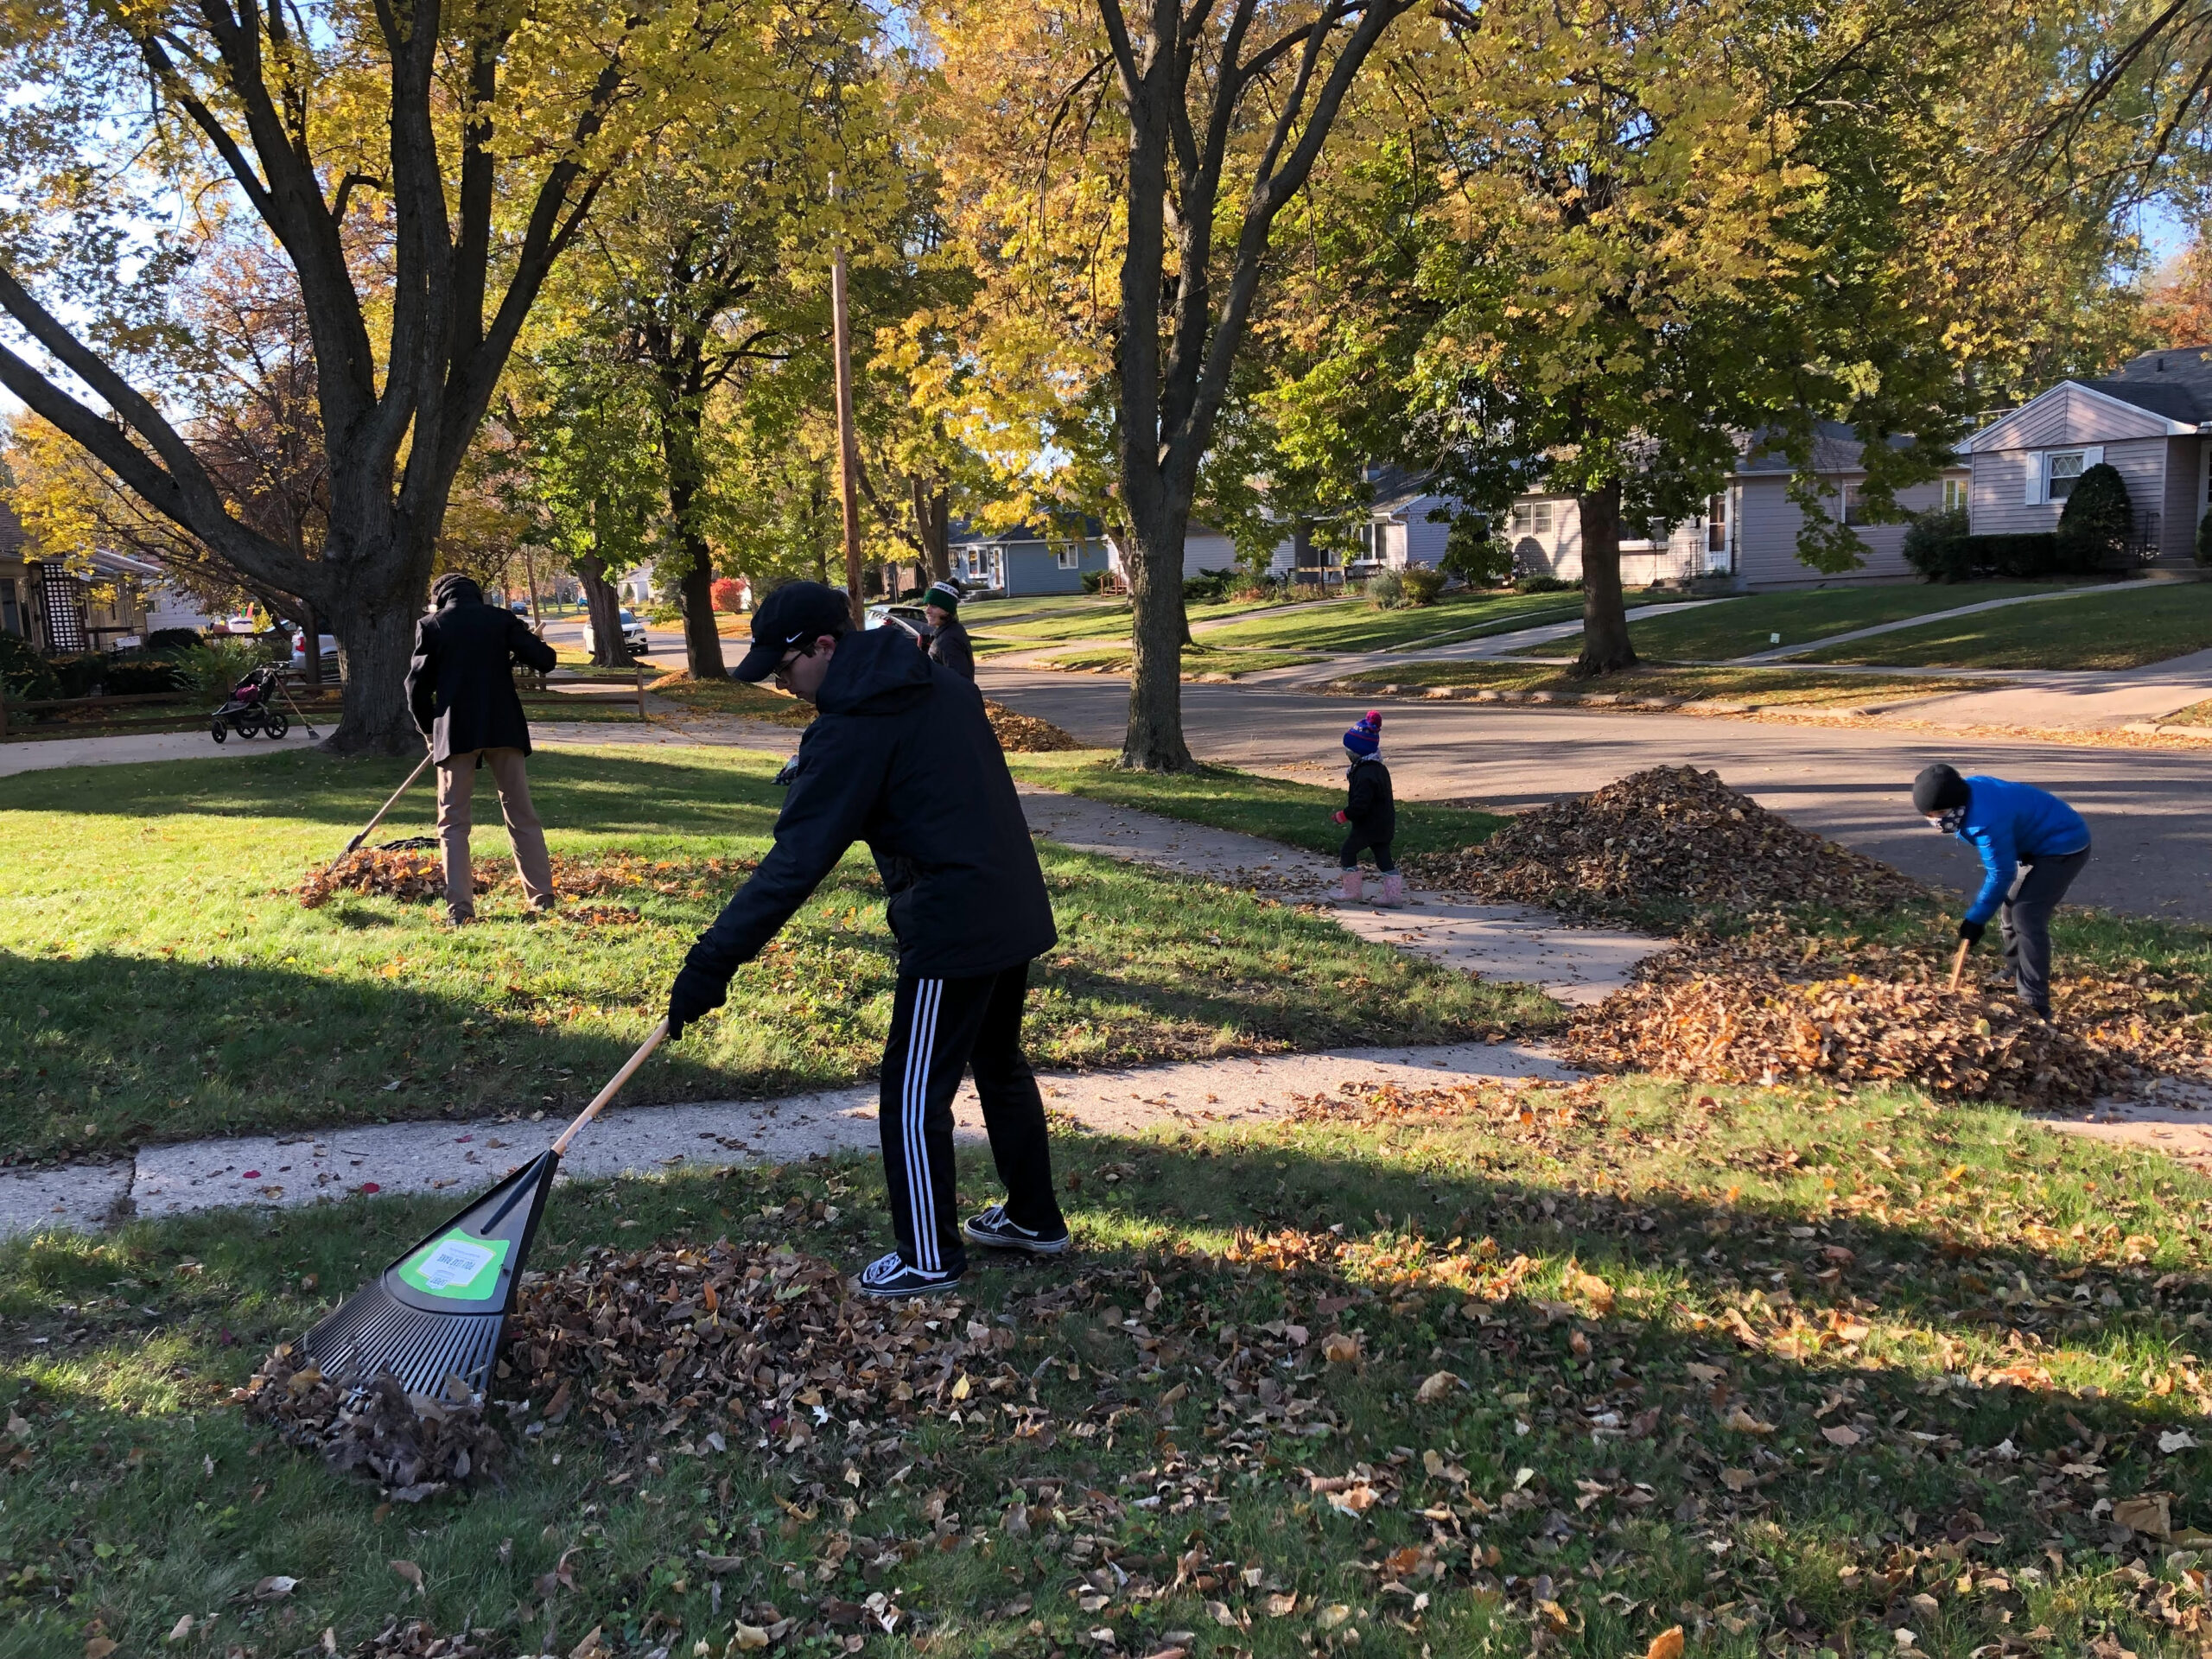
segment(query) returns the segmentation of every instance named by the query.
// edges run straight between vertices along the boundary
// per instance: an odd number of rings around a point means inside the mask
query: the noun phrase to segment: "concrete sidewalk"
[[[564,1122],[542,1116],[346,1127],[289,1136],[243,1136],[143,1148],[132,1160],[0,1173],[0,1237],[43,1230],[93,1231],[136,1217],[162,1218],[247,1206],[288,1209],[372,1195],[452,1192],[458,1203],[546,1148]],[[1214,1060],[1116,1070],[1039,1074],[1049,1113],[1093,1134],[1137,1135],[1169,1123],[1192,1128],[1265,1122],[1288,1115],[1299,1098],[1389,1084],[1430,1087],[1493,1079],[1574,1076],[1539,1045],[1502,1044],[1374,1049]],[[875,1084],[767,1102],[726,1102],[611,1109],[581,1136],[563,1166],[563,1179],[601,1179],[874,1150],[878,1144]],[[982,1141],[982,1117],[971,1084],[955,1101],[956,1137],[969,1145]]]
[[[1393,946],[1490,979],[1532,984],[1569,1005],[1592,1004],[1626,982],[1637,962],[1669,947],[1670,941],[1610,929],[1564,926],[1545,912],[1519,906],[1477,905],[1410,889],[1402,909],[1338,903],[1332,898],[1339,876],[1333,860],[1273,842],[1021,785],[1024,810],[1033,833],[1072,849],[1126,859],[1170,872],[1203,877],[1291,901],[1331,903],[1337,924],[1363,940]]]
[[[2108,672],[2053,671],[2020,674],[2002,689],[1959,693],[1916,704],[1913,717],[1947,728],[2015,727],[2054,730],[2107,730],[2158,719],[2212,697],[2212,649],[2134,669]]]

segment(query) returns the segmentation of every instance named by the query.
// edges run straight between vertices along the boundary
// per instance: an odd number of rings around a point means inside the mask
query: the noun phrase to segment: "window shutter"
[[[2083,451],[2083,470],[2100,464],[2103,461],[2104,451],[2103,447],[2089,447]]]
[[[2044,501],[2044,456],[2041,452],[2031,452],[2026,458],[2024,505],[2038,505]]]

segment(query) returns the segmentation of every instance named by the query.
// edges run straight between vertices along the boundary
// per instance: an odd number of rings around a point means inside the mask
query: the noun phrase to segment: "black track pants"
[[[1026,963],[994,976],[958,980],[899,977],[881,1071],[880,1128],[887,1190],[899,1252],[909,1265],[930,1272],[960,1272],[966,1262],[957,1217],[951,1104],[964,1071],[972,1068],[1009,1217],[1021,1226],[1055,1235],[1065,1229],[1054,1197],[1042,1098],[1019,1040],[1029,964]]]

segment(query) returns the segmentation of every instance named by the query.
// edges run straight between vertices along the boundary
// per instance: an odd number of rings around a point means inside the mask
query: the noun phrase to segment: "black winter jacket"
[[[442,765],[453,754],[493,747],[531,748],[527,723],[512,680],[512,666],[517,664],[543,673],[557,665],[554,648],[533,634],[519,616],[482,602],[449,602],[419,620],[405,685],[414,721],[431,744],[435,760]]]
[[[887,894],[887,918],[899,946],[899,973],[910,977],[964,978],[995,974],[1040,955],[1058,940],[1049,899],[1014,785],[976,689],[920,653],[906,631],[887,626],[842,637],[817,702],[821,713],[803,735],[772,849],[688,955],[689,964],[723,977],[755,956],[826,877],[856,839],[870,845]]]
[[[1364,758],[1352,766],[1348,772],[1348,800],[1345,811],[1351,827],[1371,842],[1388,842],[1395,836],[1395,817],[1391,778],[1386,766],[1377,758]]]
[[[927,643],[928,657],[972,683],[975,678],[975,661],[969,637],[963,626],[954,616],[931,636]]]

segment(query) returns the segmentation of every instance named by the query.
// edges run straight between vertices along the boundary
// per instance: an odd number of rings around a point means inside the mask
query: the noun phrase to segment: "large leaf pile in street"
[[[1857,912],[1928,902],[1928,887],[1884,863],[1803,830],[1723,784],[1716,772],[1681,766],[1652,768],[1628,775],[1586,797],[1567,798],[1525,814],[1480,845],[1408,861],[1416,884],[1498,900],[1541,905],[1569,916],[1618,918],[1658,900],[1738,913],[1808,904]]]

